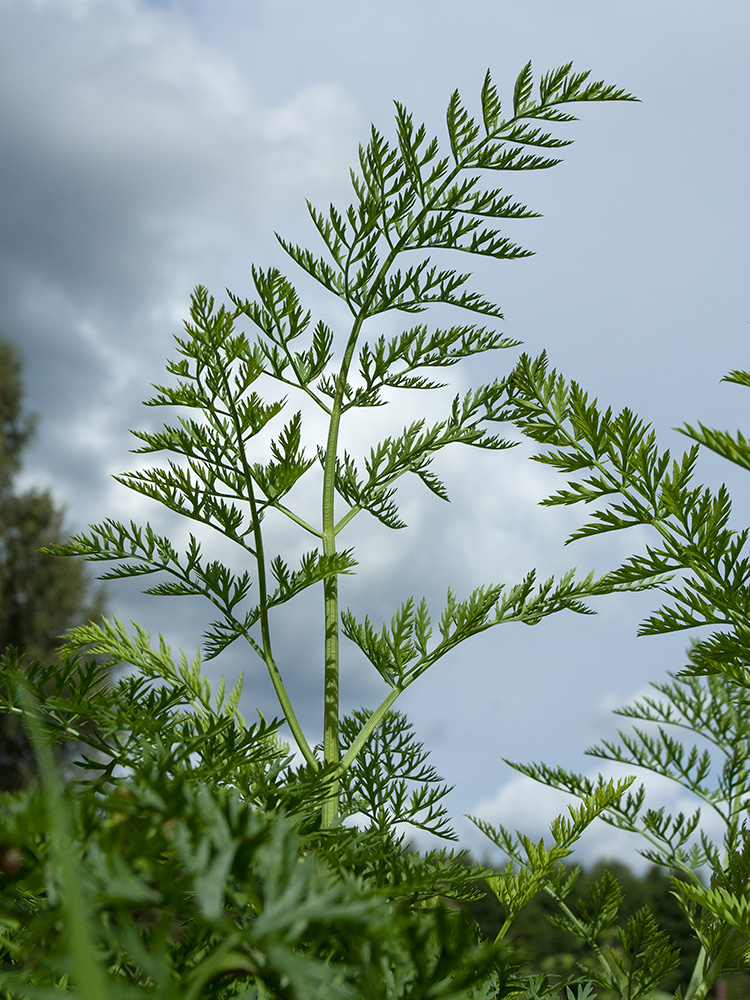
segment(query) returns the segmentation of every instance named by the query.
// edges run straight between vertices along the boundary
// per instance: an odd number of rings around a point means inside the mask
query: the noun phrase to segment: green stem
[[[357,757],[372,733],[377,727],[404,689],[398,687],[392,689],[377,709],[368,717],[367,721],[357,735],[340,764],[340,772],[344,773]]]
[[[704,981],[704,976],[703,972],[706,958],[706,951],[705,946],[701,945],[693,970],[690,981],[686,990],[684,1000],[697,1000],[701,995],[698,991],[702,988]]]
[[[320,531],[310,525],[293,511],[277,501],[273,501],[273,507],[278,510],[305,530],[317,538],[321,538],[322,536]]]
[[[288,695],[280,672],[270,651],[266,650],[264,654],[264,659],[281,708],[298,747],[308,764],[314,769],[319,769],[319,763],[305,736]]]
[[[710,965],[706,969],[707,951],[702,945],[690,981],[683,1000],[704,1000],[717,979],[723,973],[727,959],[736,946],[737,942],[737,932],[731,929],[725,936],[723,945],[715,955]]]
[[[364,300],[354,314],[354,320],[337,378],[336,391],[331,408],[325,460],[322,499],[322,534],[324,555],[334,556],[336,552],[336,535],[351,517],[347,514],[337,525],[334,518],[335,475],[338,441],[345,389],[349,370],[363,323],[370,314],[370,307],[397,257],[405,250],[418,248],[408,246],[412,235],[467,164],[467,158],[459,161],[432,193],[394,245],[388,240],[390,249],[377,274],[373,279]],[[338,776],[350,765],[369,735],[401,691],[395,688],[368,721],[342,762],[339,737],[340,682],[338,581],[335,575],[324,581],[324,606],[325,626],[324,649],[324,688],[323,731],[324,765],[338,765]],[[326,829],[335,822],[339,809],[340,787],[338,777],[331,786],[322,807],[322,824]],[[348,289],[348,275],[357,239],[350,246],[346,265],[342,267]],[[489,135],[470,152],[473,157],[485,143],[492,141]],[[508,130],[515,121],[528,115],[521,115],[504,124]],[[345,290],[342,295],[352,309],[352,305]]]
[[[283,679],[273,656],[268,615],[267,583],[261,520],[254,493],[252,473],[245,453],[240,420],[236,410],[227,379],[225,374],[224,382],[227,399],[238,442],[238,450],[245,480],[250,508],[258,572],[259,601],[262,642],[262,655],[283,713],[299,749],[310,766],[317,769],[319,764],[305,736],[285,687]]]
[[[340,675],[338,578],[335,573],[324,581],[324,674],[323,745],[324,765],[338,765],[340,761],[339,721],[340,717]],[[326,448],[322,497],[322,535],[324,555],[334,557],[336,552],[336,527],[334,514],[336,459],[345,385],[349,369],[363,321],[363,313],[359,314],[353,325],[339,372],[337,389],[333,403]],[[322,828],[330,828],[335,822],[339,809],[340,785],[338,778],[331,785],[322,806]]]

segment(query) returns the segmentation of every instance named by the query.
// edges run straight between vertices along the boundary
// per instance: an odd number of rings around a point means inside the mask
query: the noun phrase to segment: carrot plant
[[[562,610],[590,614],[587,599],[615,591],[652,588],[687,568],[689,589],[672,591],[680,612],[656,613],[656,627],[692,627],[712,604],[734,629],[697,647],[697,661],[743,684],[746,647],[741,549],[746,539],[724,530],[726,498],[688,490],[692,452],[672,468],[633,417],[600,417],[579,391],[525,356],[513,370],[456,396],[440,420],[417,419],[357,457],[342,446],[343,427],[358,413],[371,413],[398,390],[427,393],[443,388],[444,371],[469,358],[518,346],[496,329],[501,309],[469,286],[470,275],[450,266],[457,253],[504,261],[529,255],[499,229],[505,220],[531,219],[533,211],[487,181],[500,172],[550,169],[569,140],[551,131],[574,120],[572,105],[634,98],[566,65],[534,82],[530,64],[517,77],[507,113],[488,72],[474,120],[456,92],[448,104],[445,148],[397,102],[392,141],[373,128],[352,175],[353,202],[344,209],[307,207],[323,246],[320,254],[279,239],[288,256],[347,317],[338,329],[317,318],[279,268],[252,268],[252,297],[230,294],[223,305],[198,287],[168,376],[146,405],[179,411],[160,431],[136,431],[138,454],[167,456],[162,463],[117,477],[119,482],[235,546],[237,570],[211,557],[193,533],[183,553],[149,526],[106,519],[52,551],[112,564],[99,579],[150,578],[147,595],[204,597],[214,612],[193,660],[116,618],[73,628],[65,635],[58,666],[25,661],[10,649],[0,659],[0,708],[29,717],[43,788],[4,796],[0,834],[0,998],[10,1000],[66,995],[171,1000],[285,1000],[554,998],[593,1000],[599,986],[626,1000],[647,997],[673,959],[645,914],[601,964],[558,981],[522,973],[509,945],[515,914],[539,891],[566,897],[562,863],[596,817],[656,827],[652,814],[639,817],[632,778],[571,786],[581,803],[553,822],[549,846],[483,826],[511,860],[505,872],[493,873],[448,847],[415,852],[404,841],[408,826],[456,841],[443,800],[447,790],[396,704],[400,694],[463,641],[506,621],[533,625]],[[502,452],[516,440],[498,433],[504,423],[552,446],[545,460],[569,472],[594,467],[592,480],[554,502],[624,494],[613,515],[656,526],[666,546],[607,574],[487,583],[462,598],[451,592],[435,620],[424,598],[408,598],[382,626],[344,607],[341,580],[359,567],[344,534],[356,518],[371,517],[390,530],[404,529],[396,490],[409,472],[442,501],[449,496],[432,463],[451,444]],[[721,854],[665,854],[661,862],[686,874],[707,859],[717,881],[707,890],[697,878],[676,885],[703,947],[703,963],[685,997],[702,1000],[715,976],[745,959],[747,894],[741,887],[746,790],[737,771],[731,836]],[[320,590],[323,624],[320,746],[303,729],[276,636],[293,618],[292,602],[311,587]],[[213,692],[202,666],[236,643],[265,665],[278,700],[280,719],[247,725],[239,711],[242,678]],[[342,638],[357,647],[387,687],[382,702],[341,717]],[[508,911],[499,940],[486,941],[459,908],[487,879]],[[288,521],[311,548],[295,563],[273,543],[272,518]],[[47,747],[55,741],[77,744],[81,751],[66,781],[54,773]],[[614,890],[601,890],[592,941],[615,920]],[[455,326],[412,322],[432,306],[458,311]],[[632,764],[668,769],[655,744]],[[381,331],[387,315],[407,317],[406,329],[389,337]],[[312,415],[325,426],[313,448],[307,444]],[[726,440],[703,430],[701,441],[731,450]],[[113,666],[131,667],[116,683],[105,683]],[[734,920],[730,935],[716,931],[721,919]],[[560,786],[556,773],[527,770]],[[599,526],[620,527],[605,512]]]
[[[535,358],[522,354],[513,375],[516,426],[544,448],[532,458],[567,476],[566,485],[542,502],[545,506],[593,505],[589,520],[570,535],[568,542],[641,526],[653,534],[645,552],[632,555],[611,575],[618,584],[657,587],[668,599],[642,622],[639,634],[645,636],[695,629],[710,629],[692,642],[685,666],[666,683],[652,685],[656,693],[620,710],[618,714],[642,724],[586,751],[592,756],[667,778],[691,794],[697,807],[692,814],[669,814],[663,805],[651,804],[643,783],[605,808],[600,817],[614,827],[641,835],[644,857],[673,874],[674,893],[701,946],[692,976],[680,996],[686,1000],[705,1000],[719,976],[750,970],[750,842],[746,823],[750,806],[750,588],[749,530],[732,527],[732,502],[726,485],[714,491],[694,481],[700,447],[707,448],[741,468],[750,470],[750,444],[744,435],[689,424],[677,429],[693,443],[681,456],[659,448],[653,428],[627,408],[617,413],[590,397],[581,386],[550,367],[546,352]],[[604,879],[590,912],[575,914],[564,903],[571,886],[549,881],[544,887],[561,904],[561,923],[595,950],[600,963],[592,973],[598,983],[620,999],[648,995],[676,959],[672,948],[645,913],[620,934],[622,950],[613,956],[600,949],[601,937],[616,923],[619,900],[616,879]],[[515,764],[511,766],[540,782],[587,800],[604,781],[544,764]],[[528,841],[477,820],[484,832],[524,869],[529,869]],[[723,828],[720,843],[710,839],[700,821],[707,809]],[[724,381],[750,388],[750,372],[729,372]],[[492,882],[501,901],[508,895],[506,882]]]
[[[219,614],[204,633],[203,654],[209,660],[238,640],[264,661],[294,743],[310,767],[333,776],[322,809],[322,825],[332,827],[339,814],[340,780],[402,692],[454,647],[487,628],[514,620],[531,624],[563,609],[586,613],[584,599],[609,587],[591,576],[537,582],[533,571],[517,584],[489,583],[462,599],[449,591],[444,611],[434,626],[425,600],[407,599],[381,629],[341,607],[339,579],[357,567],[355,553],[343,543],[345,529],[363,513],[396,531],[403,528],[395,494],[399,479],[410,472],[441,500],[448,500],[447,488],[431,468],[435,455],[452,444],[499,451],[513,444],[495,431],[509,416],[507,379],[500,377],[456,396],[444,418],[431,424],[422,418],[375,443],[363,461],[340,447],[341,424],[355,413],[384,405],[388,390],[427,392],[443,387],[438,374],[466,358],[518,345],[491,326],[503,317],[498,306],[468,286],[470,275],[432,261],[440,250],[503,261],[530,254],[499,231],[501,222],[534,217],[536,213],[484,179],[496,173],[550,169],[560,161],[556,153],[571,142],[546,129],[575,120],[569,107],[580,102],[633,100],[630,94],[564,66],[543,76],[536,91],[529,63],[516,80],[509,114],[505,114],[489,71],[481,90],[481,118],[473,120],[456,91],[447,106],[447,150],[397,102],[394,140],[388,142],[375,128],[359,155],[359,171],[351,173],[354,201],[344,209],[307,207],[323,246],[322,256],[278,237],[289,258],[346,308],[348,324],[336,332],[306,309],[290,279],[276,269],[252,268],[254,299],[233,294],[219,307],[204,287],[196,288],[184,337],[176,337],[179,359],[167,364],[175,384],[159,387],[146,405],[181,408],[193,413],[156,433],[134,432],[144,454],[172,453],[180,460],[117,477],[125,486],[218,533],[236,545],[245,568],[237,574],[206,556],[194,535],[184,555],[149,527],[106,520],[53,551],[118,563],[100,579],[164,575],[146,594],[205,596]],[[314,585],[323,588],[323,749],[319,757],[301,726],[275,648],[270,612]],[[357,645],[390,690],[367,716],[342,756],[340,730],[341,635]],[[155,655],[144,633],[129,637],[119,621],[72,629],[67,638],[67,650],[88,648],[113,663],[139,664]],[[295,568],[268,546],[264,521],[272,511],[291,521],[313,546]],[[433,305],[449,306],[478,320],[435,329],[421,322],[390,338],[377,333],[386,314],[419,315]],[[312,455],[303,448],[303,409],[290,413],[289,393],[322,414],[327,428]],[[312,521],[295,508],[293,494],[315,468],[319,469],[320,516]],[[265,400],[260,393],[270,382],[286,393]],[[264,456],[257,439],[265,431],[273,435]]]

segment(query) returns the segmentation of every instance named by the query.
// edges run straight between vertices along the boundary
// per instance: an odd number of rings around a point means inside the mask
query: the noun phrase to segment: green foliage
[[[613,575],[619,584],[658,584],[671,599],[643,622],[639,634],[651,635],[703,626],[719,626],[723,629],[695,642],[687,670],[699,674],[720,673],[740,684],[747,684],[750,602],[750,561],[746,553],[748,529],[737,531],[729,526],[732,508],[726,485],[715,491],[693,483],[698,443],[677,458],[657,447],[654,431],[627,408],[616,414],[600,409],[578,384],[549,369],[545,353],[534,360],[523,354],[512,376],[517,423],[528,436],[550,448],[534,459],[573,476],[565,488],[544,501],[546,505],[597,504],[590,521],[575,532],[569,540],[645,525],[657,533],[657,545],[648,546],[645,554],[631,556]],[[681,433],[746,469],[750,460],[750,446],[743,436],[708,430],[701,423],[698,430],[686,424]],[[750,378],[743,372],[731,372],[726,381],[748,385]],[[677,574],[683,574],[677,584],[666,585]]]
[[[560,161],[544,152],[569,145],[536,123],[575,121],[568,108],[573,102],[633,100],[626,92],[573,72],[570,64],[541,77],[536,97],[529,64],[515,82],[512,113],[506,119],[489,72],[481,92],[482,121],[472,119],[456,91],[447,106],[448,152],[396,102],[395,140],[389,142],[373,127],[369,143],[359,152],[359,172],[351,172],[354,200],[346,209],[308,210],[325,248],[322,256],[278,238],[291,259],[346,306],[352,324],[338,336],[304,307],[291,281],[277,269],[252,268],[254,300],[230,294],[230,304],[217,306],[205,288],[196,288],[184,337],[176,337],[179,359],[167,364],[175,385],[159,386],[147,405],[191,411],[156,433],[136,431],[140,454],[171,453],[164,465],[117,477],[120,483],[234,542],[244,567],[238,574],[206,556],[193,534],[184,555],[150,528],[107,520],[50,551],[116,563],[101,579],[161,575],[145,592],[159,596],[202,595],[219,614],[203,633],[204,655],[214,657],[239,639],[264,661],[297,748],[312,769],[336,770],[321,812],[324,826],[333,826],[340,811],[341,780],[403,690],[456,645],[491,626],[512,620],[533,624],[563,608],[588,614],[585,597],[611,589],[610,581],[575,580],[573,573],[537,585],[533,571],[518,585],[482,585],[462,601],[449,591],[436,642],[426,602],[407,601],[381,631],[339,606],[338,578],[358,566],[352,550],[339,547],[339,534],[363,510],[391,529],[404,527],[396,499],[397,482],[411,472],[439,498],[448,500],[446,487],[430,467],[436,454],[454,443],[501,451],[514,443],[494,433],[495,425],[509,419],[508,379],[498,379],[456,396],[445,418],[430,425],[423,418],[374,444],[362,463],[340,447],[341,421],[349,411],[385,405],[385,390],[442,388],[425,371],[450,366],[467,357],[516,346],[515,342],[476,322],[431,330],[421,324],[391,338],[367,336],[366,323],[386,313],[422,313],[432,304],[453,306],[492,320],[501,318],[499,307],[467,287],[470,275],[431,263],[434,251],[451,250],[503,261],[530,253],[503,236],[498,227],[504,220],[528,218],[536,214],[499,190],[482,186],[488,171],[547,169]],[[301,726],[274,649],[269,612],[317,584],[324,589],[325,623],[322,760],[314,751]],[[340,633],[358,645],[390,689],[380,706],[362,716],[342,761],[339,727]],[[164,659],[139,629],[132,640],[119,622],[70,630],[65,647],[69,653],[86,647],[111,662],[142,665]],[[264,521],[271,512],[292,521],[316,545],[292,568],[283,554],[269,552]],[[289,397],[262,399],[261,390],[276,383],[294,391],[300,402],[324,415],[328,431],[314,458],[305,452],[301,407],[280,424]],[[312,524],[293,500],[293,493],[318,468],[321,520]],[[258,460],[259,435],[270,436],[268,459]]]
[[[387,831],[399,824],[406,824],[447,840],[457,839],[449,824],[447,811],[441,801],[451,789],[441,784],[440,779],[433,767],[427,763],[428,754],[414,738],[412,726],[401,713],[390,712],[383,719],[355,759],[346,777],[342,798],[343,815],[360,815],[376,828]],[[367,712],[357,711],[342,721],[342,750],[346,752],[366,721]]]
[[[86,568],[81,560],[59,560],[38,551],[42,546],[60,542],[64,536],[62,513],[49,492],[36,489],[18,492],[15,480],[22,467],[23,451],[33,436],[36,418],[24,412],[21,355],[11,342],[0,336],[0,653],[11,645],[31,656],[55,658],[61,632],[84,617],[99,617],[102,612],[102,592],[90,597]],[[27,739],[18,721],[6,715],[0,718],[0,789],[9,790],[20,787],[33,778],[34,760]]]
[[[527,836],[517,831],[515,836],[501,826],[495,827],[479,818],[473,820],[479,828],[510,859],[506,870],[487,882],[507,914],[505,922],[496,937],[503,938],[522,908],[535,897],[540,890],[550,884],[555,884],[563,899],[573,885],[561,862],[570,855],[573,846],[590,824],[615,803],[632,783],[632,778],[615,783],[601,783],[586,796],[582,796],[582,805],[569,808],[569,817],[560,816],[551,823],[552,846],[548,849],[542,841],[535,843]]]
[[[16,657],[3,658],[2,681],[11,689],[4,708],[26,716],[42,766],[42,796],[28,791],[7,797],[0,821],[0,841],[18,857],[15,871],[3,871],[0,988],[6,998],[59,995],[74,981],[81,997],[300,997],[468,997],[472,987],[498,975],[497,952],[481,946],[463,914],[423,902],[435,896],[450,870],[467,885],[479,876],[462,865],[425,857],[401,866],[414,874],[408,896],[395,884],[381,888],[364,863],[366,857],[397,866],[403,849],[387,827],[355,844],[356,830],[319,831],[319,803],[275,734],[276,724],[245,725],[235,709],[190,682],[163,687],[141,674],[121,678],[112,689],[96,687],[101,667],[93,661],[69,660],[57,686],[71,686],[74,696],[38,699],[53,671],[32,662],[21,671]],[[84,757],[81,777],[64,788],[57,779],[48,745],[74,732],[84,739],[91,721],[95,750],[109,753],[106,765]],[[386,798],[390,776],[376,792]],[[419,876],[428,892],[419,892]]]
[[[617,713],[648,725],[654,732],[639,726],[588,750],[587,754],[671,779],[709,807],[723,821],[722,843],[714,843],[702,827],[700,807],[692,815],[668,813],[664,806],[650,806],[645,785],[632,786],[633,777],[614,789],[612,783],[543,764],[508,764],[545,785],[577,796],[582,805],[570,808],[571,822],[559,818],[552,824],[552,848],[476,819],[475,823],[509,858],[508,868],[486,882],[500,904],[504,921],[494,930],[498,941],[515,932],[520,912],[542,890],[555,902],[548,919],[582,944],[573,951],[575,965],[611,996],[625,1000],[646,997],[678,966],[679,954],[646,906],[622,920],[623,893],[619,882],[608,870],[589,888],[587,901],[573,894],[580,872],[563,867],[561,862],[586,825],[596,817],[618,829],[639,834],[646,843],[640,854],[671,874],[672,892],[699,947],[684,997],[704,997],[719,975],[746,973],[750,968],[750,929],[747,918],[750,850],[745,820],[750,801],[747,766],[747,737],[750,730],[750,705],[745,688],[714,673],[705,680],[690,674],[653,686],[665,699],[647,697]],[[685,745],[670,730],[683,730],[708,743],[712,752]],[[706,887],[701,874],[708,868],[711,882]]]
[[[612,574],[618,585],[657,585],[670,599],[641,624],[641,636],[706,626],[718,629],[692,643],[685,668],[668,683],[652,685],[663,699],[647,697],[619,713],[645,724],[587,751],[594,756],[667,777],[691,793],[723,822],[722,844],[714,844],[701,827],[701,807],[690,816],[647,805],[644,784],[604,810],[602,818],[615,827],[640,834],[647,842],[642,855],[676,875],[673,889],[701,947],[685,998],[704,997],[718,975],[747,970],[750,953],[747,913],[748,855],[746,817],[750,799],[748,772],[750,629],[748,531],[730,528],[731,502],[725,485],[715,492],[693,482],[700,444],[744,468],[750,468],[750,446],[743,436],[685,425],[681,432],[698,443],[677,458],[658,448],[653,430],[626,408],[617,414],[600,408],[579,385],[550,370],[545,354],[534,360],[523,354],[512,377],[516,424],[547,449],[533,457],[568,476],[567,486],[542,502],[548,505],[593,504],[592,517],[567,540],[645,525],[657,534],[657,543],[647,545],[645,554],[634,554]],[[543,764],[511,766],[545,784],[586,799],[602,784],[587,777]],[[674,730],[699,735],[705,746],[683,744]],[[656,936],[649,935],[655,944],[648,961],[667,961]],[[732,371],[726,381],[750,386],[750,375]],[[704,885],[699,870],[708,866],[711,885]]]
[[[530,65],[518,76],[507,118],[488,72],[481,92],[481,121],[473,121],[457,92],[449,99],[446,150],[397,103],[395,139],[389,143],[374,127],[352,176],[354,200],[346,209],[308,210],[325,248],[322,256],[280,239],[290,258],[347,308],[352,324],[338,334],[311,314],[280,270],[253,268],[254,297],[217,306],[205,288],[197,288],[176,359],[168,364],[171,385],[157,385],[148,405],[183,411],[159,432],[136,432],[140,455],[167,454],[164,464],[117,477],[123,485],[233,542],[242,567],[237,571],[207,556],[196,534],[182,553],[149,526],[105,520],[50,552],[113,564],[100,578],[157,577],[144,592],[158,596],[205,596],[215,611],[193,659],[115,618],[68,629],[58,668],[6,654],[0,663],[0,695],[8,712],[27,719],[42,769],[42,791],[7,797],[2,818],[3,895],[0,904],[0,987],[7,997],[48,997],[71,991],[81,997],[410,998],[500,997],[512,990],[502,945],[485,942],[457,904],[476,896],[486,871],[444,847],[417,853],[404,840],[409,827],[454,840],[443,801],[447,791],[394,702],[428,667],[470,636],[508,620],[533,624],[562,609],[588,614],[585,598],[612,588],[609,582],[569,575],[537,585],[533,571],[517,585],[489,584],[460,600],[450,591],[435,630],[426,602],[407,601],[381,629],[339,607],[338,579],[358,566],[353,551],[340,545],[339,534],[364,510],[388,528],[403,528],[395,491],[402,476],[412,472],[442,501],[449,495],[431,465],[441,449],[459,444],[500,451],[513,444],[494,432],[511,415],[506,378],[458,394],[441,420],[420,419],[374,443],[361,459],[340,448],[341,423],[349,412],[384,405],[394,389],[431,391],[444,385],[430,374],[478,354],[517,346],[490,327],[469,321],[434,329],[422,323],[388,338],[368,323],[387,313],[422,313],[432,304],[452,306],[494,323],[500,308],[469,287],[470,275],[432,262],[436,251],[450,250],[502,261],[529,255],[498,229],[504,220],[530,218],[536,213],[484,182],[490,171],[547,169],[560,161],[552,154],[570,142],[544,129],[573,121],[572,102],[631,99],[567,65],[542,77],[535,95]],[[323,745],[315,749],[302,730],[273,647],[271,614],[312,586],[322,586],[325,612]],[[241,684],[212,693],[201,664],[239,640],[265,663],[301,763],[278,738],[279,722],[247,725],[238,712]],[[380,706],[339,718],[340,633],[361,648],[389,689]],[[268,546],[267,517],[288,519],[313,542],[297,564]],[[63,787],[50,762],[48,746],[73,737],[84,747],[71,783]],[[310,407],[327,421],[325,438],[309,455],[305,432]],[[321,517],[313,524],[298,501],[303,478],[308,494],[317,475]],[[102,685],[108,667],[131,667],[116,684]],[[278,387],[296,394],[298,406],[287,412],[288,395],[262,395]]]
[[[629,411],[602,413],[577,386],[524,355],[511,374],[456,395],[442,420],[415,420],[356,457],[341,447],[341,423],[349,412],[384,406],[394,390],[443,389],[432,371],[517,343],[474,321],[434,329],[421,323],[390,337],[376,321],[385,314],[423,313],[433,304],[459,308],[489,324],[502,317],[499,308],[469,286],[470,275],[432,261],[442,249],[504,261],[530,253],[501,234],[500,223],[536,214],[485,181],[491,171],[548,169],[569,141],[544,129],[574,121],[573,102],[633,99],[567,65],[534,82],[529,64],[516,80],[508,118],[488,72],[481,91],[481,119],[472,119],[457,92],[449,99],[445,150],[397,103],[393,141],[373,129],[352,178],[353,204],[308,212],[325,248],[321,255],[278,238],[291,260],[344,305],[351,324],[337,333],[302,304],[293,283],[278,269],[252,268],[253,296],[219,305],[199,286],[165,385],[145,404],[182,411],[158,432],[136,432],[140,454],[168,453],[162,464],[117,477],[121,484],[234,543],[239,570],[208,557],[193,533],[183,553],[150,526],[106,520],[47,552],[113,564],[100,579],[155,577],[144,592],[157,596],[204,596],[215,611],[193,660],[114,617],[68,629],[57,666],[25,661],[11,649],[0,658],[0,708],[25,721],[40,765],[41,787],[4,796],[0,818],[0,989],[3,1000],[58,997],[246,1000],[348,998],[651,1000],[680,957],[648,906],[625,911],[621,885],[607,870],[576,897],[577,872],[564,865],[579,837],[596,818],[645,835],[647,856],[674,874],[673,891],[700,947],[684,1000],[703,1000],[718,975],[745,968],[748,958],[750,850],[742,817],[747,810],[747,534],[729,529],[729,494],[691,485],[698,443],[677,462],[658,450],[653,433]],[[657,727],[595,748],[595,755],[657,772],[689,788],[724,819],[724,843],[714,846],[693,818],[648,808],[633,778],[597,781],[540,765],[514,767],[580,799],[551,824],[549,844],[476,820],[509,861],[495,874],[444,846],[423,852],[409,848],[407,828],[454,840],[444,802],[447,790],[395,703],[402,692],[455,646],[492,626],[512,621],[533,625],[562,609],[589,615],[588,600],[608,592],[660,587],[674,600],[647,620],[645,633],[716,623],[729,628],[695,644],[688,675],[661,689],[669,704],[648,700],[625,713]],[[449,494],[431,466],[441,449],[459,444],[502,452],[515,442],[495,432],[509,422],[551,449],[536,458],[575,477],[547,503],[606,502],[573,538],[645,523],[660,533],[660,545],[599,579],[570,572],[538,584],[533,570],[516,584],[484,583],[462,600],[450,590],[437,620],[423,599],[407,598],[382,627],[341,607],[337,581],[359,565],[338,537],[363,510],[389,529],[404,528],[396,494],[401,477],[411,472],[440,500]],[[281,607],[316,586],[324,597],[323,743],[315,748],[302,729],[272,640]],[[284,718],[247,725],[238,710],[243,680],[213,692],[201,665],[237,641],[266,665]],[[509,944],[525,909],[542,894],[555,902],[554,921],[581,946],[577,970],[526,969]],[[388,688],[380,705],[340,718],[341,634],[357,646]],[[480,895],[483,880],[502,908],[503,922],[489,941],[462,908]],[[269,545],[268,518],[291,521],[312,547],[295,563]],[[747,441],[702,428],[684,433],[750,468]],[[694,733],[706,729],[724,764],[712,786],[713,754],[685,748],[667,730],[673,724]],[[71,779],[63,785],[50,748],[72,738],[83,748]],[[305,436],[311,409],[327,428],[311,453]],[[300,493],[320,487],[320,519],[311,519]],[[132,668],[114,684],[103,683],[111,666]],[[704,864],[712,871],[708,887],[697,874]],[[278,734],[287,725],[293,750]]]
[[[662,994],[671,998],[678,984],[689,982],[700,949],[688,921],[673,895],[673,880],[655,865],[642,876],[637,876],[624,864],[611,861],[598,863],[581,871],[565,865],[571,885],[564,902],[576,918],[584,911],[590,914],[592,896],[610,893],[616,914],[602,927],[595,945],[618,949],[617,927],[623,925],[640,910],[647,907],[659,927],[666,932],[673,946],[679,949],[681,964],[658,985]],[[524,971],[532,973],[537,969],[562,980],[577,968],[596,974],[598,962],[597,951],[578,933],[571,934],[569,922],[551,893],[541,892],[525,905],[513,920],[508,939],[522,958]],[[477,920],[487,936],[494,939],[506,920],[507,914],[494,893],[488,889],[484,895],[465,904],[468,912]],[[614,884],[614,890],[606,888]]]

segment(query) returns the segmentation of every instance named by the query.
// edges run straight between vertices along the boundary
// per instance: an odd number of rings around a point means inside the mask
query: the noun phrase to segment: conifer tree
[[[27,656],[54,662],[59,637],[68,627],[99,614],[102,601],[101,591],[92,598],[88,592],[88,581],[83,563],[78,560],[60,560],[38,551],[41,547],[64,540],[63,513],[48,490],[34,489],[18,492],[15,480],[22,466],[22,454],[35,429],[36,417],[24,411],[21,354],[12,342],[0,336],[0,653],[11,646]],[[30,774],[31,754],[17,720],[0,714],[0,790],[8,790],[23,784]]]

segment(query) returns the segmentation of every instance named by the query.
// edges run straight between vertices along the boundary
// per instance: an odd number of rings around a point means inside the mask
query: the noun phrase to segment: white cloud
[[[140,404],[152,381],[163,378],[163,355],[174,353],[169,337],[187,311],[189,290],[195,283],[243,285],[256,244],[270,240],[271,222],[304,213],[303,194],[328,199],[349,185],[346,167],[361,129],[357,107],[342,89],[322,79],[307,83],[275,106],[261,103],[236,61],[203,41],[177,10],[155,10],[133,0],[28,2],[11,0],[0,7],[0,73],[10,98],[0,104],[0,129],[4,136],[3,188],[0,192],[0,292],[6,305],[2,328],[26,348],[30,407],[43,409],[47,419],[29,472],[81,506],[98,493],[107,471],[119,471],[129,441],[124,428],[145,424]]]
[[[537,840],[543,837],[550,844],[549,825],[556,816],[567,813],[568,806],[577,802],[574,797],[535,781],[525,775],[516,774],[502,785],[492,796],[479,800],[469,814],[496,826],[501,825],[513,831],[517,830]],[[620,830],[596,819],[578,841],[573,860],[588,865],[598,860],[616,860],[624,862],[636,870],[643,870],[650,864],[639,852],[649,848],[649,843],[639,835]],[[635,775],[634,789],[643,784],[646,791],[646,808],[664,808],[667,813],[676,816],[681,813],[692,815],[701,804],[697,798],[670,779],[655,773],[603,760],[601,766],[589,768],[585,774],[594,781],[600,773],[606,780]],[[478,857],[489,856],[498,859],[497,849],[470,821],[464,820],[459,826],[462,841]],[[717,845],[721,843],[723,828],[719,817],[704,805],[701,811],[701,828]]]
[[[360,123],[356,105],[337,87],[322,80],[299,91],[279,107],[263,107],[235,62],[203,43],[176,13],[147,9],[133,0],[106,2],[10,4],[3,13],[5,74],[13,81],[13,98],[3,114],[8,160],[5,187],[11,186],[18,207],[11,219],[38,251],[36,226],[49,229],[47,265],[53,279],[56,264],[66,278],[91,283],[91,272],[77,270],[84,262],[101,267],[96,253],[103,252],[111,271],[114,260],[165,272],[160,256],[165,239],[173,251],[195,251],[197,243],[220,242],[228,227],[233,237],[292,199],[298,206],[302,190],[314,196],[346,178],[345,164]]]

